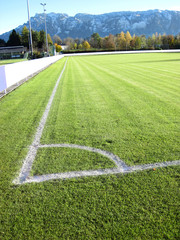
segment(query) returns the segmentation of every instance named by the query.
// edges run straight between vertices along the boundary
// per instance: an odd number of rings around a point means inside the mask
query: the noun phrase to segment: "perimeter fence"
[[[46,68],[57,61],[64,57],[63,55],[59,55],[59,56],[48,57],[44,58],[27,61],[4,65],[0,66],[0,98],[7,94],[26,81],[45,69]]]

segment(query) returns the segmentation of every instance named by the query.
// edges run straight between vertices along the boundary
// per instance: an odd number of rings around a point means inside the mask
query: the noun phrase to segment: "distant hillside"
[[[147,11],[140,11],[132,12],[128,11],[109,13],[99,15],[81,14],[82,13],[77,14],[73,17],[66,15],[68,14],[55,13],[51,13],[47,14],[47,25],[48,33],[52,36],[56,34],[60,36],[63,39],[69,37],[76,38],[86,38],[91,36],[93,32],[98,32],[102,37],[106,36],[110,34],[116,34],[122,31],[128,31],[132,34],[140,35],[144,34],[147,36],[151,35],[157,32],[163,34],[170,34],[177,35],[180,31],[180,11],[158,10],[149,10]],[[39,31],[44,29],[44,14],[37,14],[31,18],[32,29]],[[9,37],[11,31],[0,35],[0,38],[4,39],[6,42]],[[24,25],[28,26],[28,22],[14,29],[19,32],[21,32]]]

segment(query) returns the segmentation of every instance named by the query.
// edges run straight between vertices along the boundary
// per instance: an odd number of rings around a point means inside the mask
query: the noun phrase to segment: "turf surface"
[[[10,59],[6,60],[0,60],[0,65],[4,65],[14,63],[25,61],[27,61],[27,59]]]
[[[44,71],[5,97],[0,100],[0,239],[109,239],[179,239],[179,201],[180,197],[179,186],[180,167],[171,167],[150,171],[121,175],[82,178],[63,181],[50,181],[37,184],[29,184],[16,186],[11,183],[22,167],[22,162],[27,153],[27,148],[31,144],[38,125],[57,79],[63,67],[65,59],[61,60]],[[116,132],[120,127],[124,129],[119,136],[119,144],[131,142],[133,146],[131,151],[139,154],[144,130],[147,134],[146,127],[150,126],[149,134],[151,142],[153,138],[157,145],[156,150],[162,145],[161,140],[166,140],[167,156],[170,156],[169,149],[171,149],[172,161],[177,154],[177,128],[178,114],[177,81],[179,77],[180,54],[143,54],[139,55],[108,56],[100,57],[69,59],[67,68],[58,91],[47,123],[42,142],[51,143],[54,135],[54,142],[81,143],[94,146],[100,146],[122,156],[123,151],[119,152],[119,147],[112,147],[117,136]],[[150,119],[147,125],[138,125],[139,121],[145,124],[142,120],[144,114],[143,101],[147,108],[146,100],[150,103],[147,113]],[[118,77],[126,71],[127,77],[120,81],[122,87],[116,92]],[[89,79],[89,75],[92,76],[92,83],[87,84],[82,83],[83,79]],[[133,164],[134,157],[129,158],[125,157],[126,162]],[[118,101],[122,103],[121,111],[118,111],[116,105]],[[119,127],[114,129],[115,123],[110,116],[114,116]],[[133,144],[129,136],[133,137],[132,131],[135,135],[134,140],[138,144]],[[127,91],[129,84],[133,86],[127,96]],[[81,114],[80,122],[76,121],[77,114]],[[105,67],[107,71],[107,76],[100,69]],[[156,76],[153,86],[150,77]],[[135,106],[137,115],[131,115]],[[87,104],[89,97],[94,104]],[[64,103],[63,113],[61,105],[58,100]],[[100,119],[95,122],[94,113]],[[105,103],[100,105],[96,101],[102,102],[103,97]],[[136,70],[132,75],[129,71],[135,68]],[[121,117],[115,118],[117,110]],[[60,114],[62,118],[63,129],[60,123]],[[137,104],[130,106],[137,101],[140,105],[139,109]],[[93,83],[99,79],[100,89],[97,83]],[[109,134],[110,124],[113,134]],[[119,73],[114,70],[119,66]],[[102,115],[101,107],[106,112]],[[156,135],[161,136],[157,142]],[[101,73],[105,85],[102,84]],[[112,111],[109,107],[116,106]],[[63,99],[69,96],[69,101]],[[153,108],[158,112],[153,114]],[[95,128],[97,133],[97,140],[95,136]],[[172,141],[174,145],[174,150],[171,146]],[[153,125],[156,120],[156,129]],[[152,135],[155,129],[157,134]],[[93,89],[96,85],[97,92]],[[142,93],[138,94],[137,88]],[[142,157],[140,162],[145,162]],[[156,84],[159,78],[160,84]],[[71,77],[74,73],[76,78]],[[77,112],[79,107],[82,111]],[[73,93],[74,99],[70,97]],[[158,105],[154,99],[155,95]],[[85,107],[81,106],[82,101]],[[147,78],[146,83],[142,83]],[[84,97],[84,102],[80,99]],[[69,129],[64,127],[68,125]],[[126,87],[122,85],[126,83]],[[130,94],[134,90],[134,94]]]
[[[180,90],[179,80],[180,72],[180,67],[179,54],[156,54],[142,55],[80,57],[69,58],[66,71],[60,84],[51,110],[49,116],[41,142],[46,144],[53,143],[69,143],[83,145],[103,149],[118,155],[125,162],[130,165],[170,161],[179,159],[179,147],[180,143],[179,134],[180,104],[178,95]]]
[[[32,167],[32,175],[39,175],[56,173],[72,171],[91,170],[110,168],[114,168],[117,166],[112,161],[105,157],[99,154],[87,151],[83,151],[78,149],[60,148],[42,148],[44,149],[39,149],[36,158]]]

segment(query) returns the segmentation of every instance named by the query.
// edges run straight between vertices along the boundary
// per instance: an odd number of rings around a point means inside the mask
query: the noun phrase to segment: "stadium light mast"
[[[27,4],[28,16],[29,25],[30,39],[30,45],[31,53],[33,56],[33,47],[32,38],[31,25],[30,19],[29,8],[29,0],[27,0]]]
[[[47,56],[48,55],[49,56],[48,44],[47,33],[46,19],[46,12],[45,14],[46,10],[45,8],[46,4],[47,3],[39,3],[43,6],[44,14],[45,26],[46,40]]]

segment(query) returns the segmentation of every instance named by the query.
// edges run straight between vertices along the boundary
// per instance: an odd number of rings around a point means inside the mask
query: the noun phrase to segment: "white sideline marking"
[[[34,182],[38,183],[41,182],[56,179],[67,179],[77,177],[97,176],[104,175],[123,173],[131,173],[137,171],[141,171],[156,168],[171,166],[180,165],[180,160],[175,161],[171,161],[160,163],[149,164],[133,166],[132,167],[127,165],[117,156],[107,151],[86,146],[82,146],[73,144],[48,144],[40,145],[40,141],[47,119],[52,103],[60,81],[63,74],[65,70],[68,58],[65,63],[64,67],[57,81],[49,100],[36,132],[33,142],[29,147],[29,150],[19,174],[19,176],[12,182],[15,184],[33,183]],[[82,171],[74,171],[61,173],[49,174],[38,176],[30,176],[30,172],[38,150],[38,149],[42,148],[71,148],[80,149],[100,154],[108,158],[114,162],[117,168],[105,169],[94,170]]]
[[[58,79],[51,95],[45,110],[38,127],[36,132],[34,140],[32,144],[29,148],[29,150],[22,167],[19,175],[18,179],[15,179],[14,182],[18,181],[20,183],[26,180],[27,177],[29,176],[33,162],[36,156],[38,148],[38,146],[40,143],[40,141],[45,124],[51,107],[56,91],[62,76],[66,67],[67,62],[68,58],[65,63],[64,67]]]

